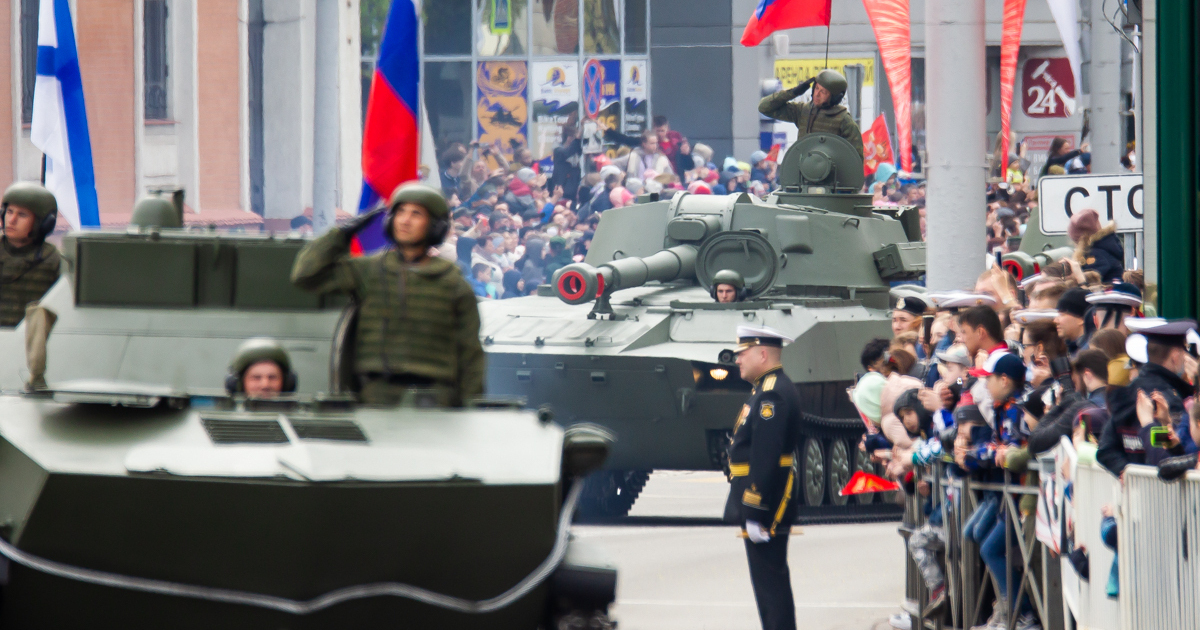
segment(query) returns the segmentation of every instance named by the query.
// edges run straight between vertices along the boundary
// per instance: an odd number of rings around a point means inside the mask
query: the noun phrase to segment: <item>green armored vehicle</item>
[[[30,357],[30,362],[6,360],[0,402],[0,554],[4,559],[0,625],[7,628],[362,628],[366,627],[493,628],[612,627],[605,613],[615,594],[615,571],[568,534],[584,474],[601,465],[610,439],[597,427],[560,427],[545,413],[528,412],[503,401],[482,401],[465,409],[422,408],[420,395],[401,408],[358,407],[340,377],[347,331],[344,306],[294,289],[287,278],[303,239],[227,235],[179,230],[72,233],[64,241],[65,273],[21,326],[0,333],[5,357]],[[224,382],[232,352],[246,337],[273,335],[290,353],[297,393],[259,400],[227,395]],[[30,393],[20,389],[44,376],[47,386]]]
[[[488,392],[526,398],[531,405],[550,405],[562,423],[593,422],[611,429],[617,438],[606,469],[590,478],[581,510],[594,516],[627,514],[652,469],[721,470],[731,429],[751,387],[739,377],[732,354],[737,324],[768,325],[796,339],[783,353],[785,371],[797,385],[806,404],[806,441],[799,458],[805,516],[862,514],[876,509],[838,495],[853,471],[873,466],[857,447],[865,426],[845,393],[856,377],[862,345],[872,337],[890,337],[888,291],[891,282],[919,277],[924,272],[924,250],[915,208],[872,209],[870,195],[859,194],[864,181],[862,159],[846,140],[829,134],[812,134],[792,146],[780,167],[781,189],[763,201],[746,194],[712,196],[678,193],[669,200],[652,200],[604,212],[585,262],[564,267],[536,296],[481,303],[483,345],[488,354]],[[738,272],[746,282],[739,302],[716,303],[712,278],[725,269]]]

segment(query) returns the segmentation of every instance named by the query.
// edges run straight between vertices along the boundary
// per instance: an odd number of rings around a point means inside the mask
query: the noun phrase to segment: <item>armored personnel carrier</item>
[[[612,430],[617,437],[606,469],[590,478],[581,509],[593,516],[625,515],[652,469],[721,470],[733,422],[750,389],[734,365],[735,330],[738,324],[767,325],[796,338],[783,352],[784,367],[806,403],[804,425],[807,438],[798,459],[805,515],[865,513],[872,496],[849,500],[838,492],[853,472],[873,466],[857,447],[865,427],[845,392],[854,381],[863,344],[872,337],[889,337],[888,292],[890,282],[916,278],[924,273],[924,250],[916,209],[872,209],[870,196],[860,194],[864,179],[861,156],[841,137],[814,133],[790,148],[780,167],[781,189],[764,200],[745,194],[712,196],[678,193],[669,199],[643,198],[639,204],[604,212],[585,262],[564,267],[535,296],[481,303],[483,344],[488,354],[488,392],[522,397],[532,405],[550,405],[562,423],[593,422]],[[710,293],[713,275],[722,270],[738,271],[747,284],[739,302],[717,304]]]
[[[5,579],[0,587],[0,625],[7,628],[342,628],[393,625],[427,628],[505,628],[612,627],[604,613],[615,594],[615,571],[568,534],[583,475],[601,465],[609,442],[603,430],[577,426],[565,430],[541,414],[491,400],[458,410],[419,408],[420,396],[400,408],[359,407],[341,384],[341,351],[348,343],[342,304],[293,289],[287,277],[303,240],[154,229],[70,234],[64,243],[65,273],[21,326],[0,333],[5,358],[30,356],[25,373],[6,359],[0,406],[0,546]],[[243,338],[274,335],[291,353],[300,391],[284,398],[256,400],[229,396],[222,385],[230,355]],[[19,389],[44,377],[46,386],[31,393]]]

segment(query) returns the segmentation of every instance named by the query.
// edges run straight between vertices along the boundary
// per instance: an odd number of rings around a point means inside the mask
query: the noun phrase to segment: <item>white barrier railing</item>
[[[1194,630],[1200,627],[1200,560],[1196,556],[1200,551],[1200,472],[1189,472],[1186,478],[1167,484],[1157,478],[1157,469],[1130,465],[1125,471],[1120,514],[1118,518],[1119,596],[1121,630]],[[1094,580],[1097,566],[1093,563],[1091,572]]]
[[[1077,467],[1073,488],[1074,536],[1075,545],[1085,547],[1089,555],[1089,581],[1080,578],[1065,555],[1060,557],[1064,612],[1074,616],[1077,627],[1095,630],[1120,630],[1120,612],[1117,600],[1107,597],[1106,587],[1115,553],[1102,543],[1100,534],[1101,508],[1110,504],[1115,510],[1120,501],[1120,485],[1116,478],[1099,466],[1082,464]],[[1064,627],[1071,628],[1071,624],[1067,622]]]

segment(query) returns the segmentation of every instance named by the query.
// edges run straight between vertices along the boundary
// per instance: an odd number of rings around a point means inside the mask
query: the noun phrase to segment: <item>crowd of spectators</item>
[[[1101,226],[1094,210],[1074,215],[1068,231],[1077,248],[1074,255],[1043,267],[1040,273],[1019,283],[997,265],[981,275],[972,292],[928,293],[905,288],[893,289],[892,338],[871,340],[862,351],[864,373],[850,394],[869,429],[861,445],[891,478],[906,483],[908,491],[927,495],[931,487],[918,476],[931,461],[943,461],[946,474],[997,483],[1007,478],[1036,486],[1038,473],[1028,465],[1033,458],[1058,446],[1064,437],[1071,441],[1082,465],[1100,465],[1118,477],[1131,465],[1159,466],[1159,476],[1169,480],[1197,467],[1200,415],[1191,409],[1198,382],[1195,323],[1146,317],[1149,308],[1142,272],[1123,269],[1124,253],[1111,225]],[[1015,516],[1002,508],[1000,493],[987,493],[960,531],[962,539],[975,542],[997,588],[992,617],[976,630],[1011,627],[1029,630],[1041,627],[1029,598],[1017,590],[1022,561],[1008,553],[1018,536],[1033,534],[1037,495],[1026,495]],[[933,615],[945,604],[945,576],[937,555],[947,542],[942,512],[928,499],[929,522],[909,536],[908,546],[929,591],[926,612]],[[1115,528],[1108,508],[1104,535],[1115,547]],[[1108,591],[1114,595],[1120,590],[1114,567]]]
[[[777,164],[765,151],[755,151],[746,162],[727,157],[718,166],[712,148],[702,143],[692,145],[686,137],[671,128],[666,116],[655,116],[652,129],[634,137],[600,126],[609,151],[585,155],[581,128],[572,121],[564,127],[562,143],[548,160],[536,161],[527,146],[517,143],[507,153],[498,145],[454,143],[444,150],[438,163],[442,189],[452,208],[453,229],[438,254],[458,263],[481,299],[505,299],[532,294],[561,267],[585,258],[602,213],[634,204],[636,200],[666,198],[678,191],[720,195],[741,192],[764,196],[777,185]]]

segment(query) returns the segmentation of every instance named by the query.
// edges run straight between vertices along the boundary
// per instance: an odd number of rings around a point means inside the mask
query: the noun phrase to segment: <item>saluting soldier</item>
[[[2,199],[3,241],[0,247],[0,326],[11,327],[20,323],[30,303],[39,301],[60,276],[60,256],[56,247],[44,240],[55,228],[57,216],[57,204],[54,195],[42,185],[30,182],[16,182],[5,191]]]
[[[442,243],[450,226],[450,212],[444,197],[431,187],[413,182],[399,186],[389,201],[383,223],[384,234],[396,246],[368,256],[352,258],[349,252],[352,237],[385,210],[379,209],[356,218],[310,242],[297,257],[292,272],[292,283],[308,291],[349,293],[359,302],[354,369],[364,404],[396,405],[410,389],[433,389],[439,392],[439,403],[460,407],[466,399],[482,394],[485,356],[479,338],[480,321],[475,293],[454,263],[428,254],[430,248]]]
[[[765,327],[738,326],[737,361],[742,379],[753,384],[752,393],[737,419],[728,453],[731,488],[725,510],[726,519],[742,524],[746,538],[745,544],[755,597],[763,630],[792,630],[796,628],[794,605],[787,561],[787,545],[796,505],[797,483],[795,460],[800,438],[801,402],[796,387],[783,371],[781,357],[783,343],[793,341],[778,331]]]
[[[805,81],[790,90],[783,90],[760,100],[759,112],[777,120],[794,123],[798,128],[798,140],[808,134],[821,132],[839,135],[851,143],[862,157],[864,153],[861,130],[847,109],[839,104],[848,88],[847,78],[835,70],[825,69],[816,76]],[[811,103],[793,103],[789,102],[807,92],[815,84]]]

